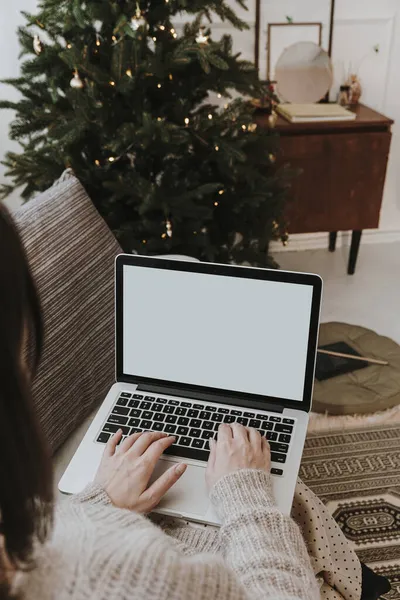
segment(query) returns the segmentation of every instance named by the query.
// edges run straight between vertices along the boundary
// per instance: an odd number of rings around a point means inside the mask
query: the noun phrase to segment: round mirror
[[[278,60],[275,71],[276,87],[278,94],[282,101],[294,103],[315,103],[321,100],[331,88],[333,81],[333,68],[329,55],[319,46],[312,42],[300,42],[292,45],[285,49]]]

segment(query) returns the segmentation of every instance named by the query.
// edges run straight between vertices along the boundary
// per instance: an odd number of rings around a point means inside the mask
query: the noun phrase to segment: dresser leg
[[[330,252],[334,252],[336,248],[337,232],[330,232],[329,235],[329,250]]]
[[[354,275],[357,259],[360,243],[362,232],[361,230],[354,230],[352,233],[352,239],[351,243],[349,259],[348,268],[348,275]]]

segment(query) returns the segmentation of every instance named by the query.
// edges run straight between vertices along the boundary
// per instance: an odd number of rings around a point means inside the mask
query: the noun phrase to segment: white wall
[[[387,232],[386,239],[400,238],[400,137],[400,78],[399,74],[400,54],[400,0],[336,0],[336,16],[333,60],[337,73],[341,73],[343,62],[357,64],[363,56],[368,55],[359,72],[364,88],[363,101],[394,119],[392,147],[381,218],[379,240],[384,238],[383,232]],[[265,77],[266,67],[266,31],[268,22],[284,22],[289,15],[296,21],[321,21],[323,25],[323,45],[327,46],[330,0],[262,0],[260,58],[260,74]],[[34,12],[37,0],[15,0],[12,4],[0,1],[0,78],[17,75],[19,66],[18,55],[19,50],[15,32],[17,27],[23,20],[19,13],[20,9]],[[228,27],[226,23],[214,24],[215,33],[221,34],[226,31],[232,33],[234,38],[234,48],[242,51],[244,57],[252,60],[254,56],[254,34],[255,0],[248,0],[249,11],[236,11],[250,24],[250,31],[238,32]],[[0,156],[4,155],[5,151],[17,147],[8,140],[8,124],[12,116],[11,111],[0,111]],[[292,250],[298,242],[301,247],[314,247],[325,243],[325,237],[305,234],[293,237],[287,248]],[[0,97],[14,98],[16,93],[10,87],[0,84]],[[0,181],[4,181],[4,168],[0,165]],[[376,43],[381,47],[378,55],[372,49]],[[230,0],[231,5],[237,10],[235,0]],[[14,194],[13,202],[17,200],[18,194]]]

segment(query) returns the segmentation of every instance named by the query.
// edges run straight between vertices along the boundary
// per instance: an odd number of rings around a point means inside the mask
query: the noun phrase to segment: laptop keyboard
[[[137,432],[148,431],[161,431],[177,437],[175,443],[167,449],[166,454],[203,461],[208,460],[210,450],[208,440],[216,437],[218,428],[221,423],[240,423],[245,426],[257,429],[269,442],[271,450],[272,474],[282,476],[289,449],[295,420],[273,414],[258,413],[254,410],[244,410],[170,399],[136,393],[121,392],[95,441],[105,444],[114,433],[121,429],[123,433],[122,441],[127,436]]]

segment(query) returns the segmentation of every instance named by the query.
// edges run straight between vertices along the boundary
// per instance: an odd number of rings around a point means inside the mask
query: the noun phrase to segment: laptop
[[[290,512],[306,434],[312,395],[319,321],[322,281],[317,275],[247,267],[183,261],[134,255],[119,255],[116,259],[116,379],[59,483],[60,492],[79,493],[94,478],[108,438],[120,428],[125,436],[144,430],[164,431],[176,437],[176,441],[159,460],[153,477],[157,477],[174,463],[182,461],[188,464],[186,472],[164,498],[155,512],[209,525],[219,525],[220,521],[210,502],[205,482],[205,470],[209,454],[209,439],[215,437],[220,424],[237,422],[256,429],[269,441],[271,449],[271,474],[276,502],[283,513]]]

